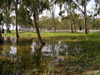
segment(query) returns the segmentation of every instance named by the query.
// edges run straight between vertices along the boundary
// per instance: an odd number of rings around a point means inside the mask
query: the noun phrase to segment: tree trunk
[[[52,17],[54,28],[56,34],[56,27],[54,17],[55,17],[54,14],[54,10],[52,13]]]
[[[16,18],[16,37],[19,38],[18,31],[18,25],[17,27],[18,21],[18,10],[17,6],[18,4],[18,0],[16,0],[15,4],[15,8]]]
[[[0,43],[3,43],[4,42],[2,36],[1,31],[1,27],[0,30]]]
[[[37,33],[39,40],[42,44],[46,44],[45,43],[42,39],[39,31],[39,28],[37,24],[36,17],[35,9],[34,0],[32,0],[33,5],[33,9],[34,13],[33,15],[36,28]]]
[[[73,16],[72,16],[74,27],[76,33],[76,27],[75,22]]]
[[[88,34],[87,24],[86,17],[87,19],[86,8],[86,0],[83,1],[85,1],[84,4],[85,2],[84,7],[84,22],[85,30],[85,34]]]
[[[73,28],[72,24],[72,20],[71,17],[69,22],[71,29],[72,34],[73,32]]]

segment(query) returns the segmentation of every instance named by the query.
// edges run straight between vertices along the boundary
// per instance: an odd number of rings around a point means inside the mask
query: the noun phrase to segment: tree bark
[[[85,30],[85,34],[88,34],[87,24],[86,17],[87,19],[86,8],[86,0],[83,1],[85,1],[84,4],[85,2],[84,7],[84,22]]]
[[[36,20],[36,16],[35,9],[34,0],[32,0],[33,5],[33,9],[34,13],[33,15],[36,28],[37,33],[39,40],[42,44],[46,44],[45,43],[42,39],[40,34],[38,25]]]
[[[18,4],[18,0],[16,0],[15,4],[15,8],[16,18],[16,37],[19,38],[18,31],[18,24],[17,26],[18,22],[18,10],[17,6]]]

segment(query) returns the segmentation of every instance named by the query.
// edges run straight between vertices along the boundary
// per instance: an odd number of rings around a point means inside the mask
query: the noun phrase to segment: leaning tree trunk
[[[36,20],[36,16],[35,9],[34,0],[32,0],[33,5],[33,9],[34,13],[33,15],[36,28],[37,33],[39,40],[42,44],[46,44],[45,43],[42,39],[40,34],[38,25]]]
[[[87,24],[86,17],[87,19],[86,8],[86,0],[83,1],[85,1],[84,4],[85,2],[84,7],[84,22],[85,30],[85,34],[88,34]]]
[[[17,26],[18,22],[18,10],[17,6],[18,4],[18,0],[16,0],[15,4],[15,8],[16,18],[16,37],[19,38],[18,31],[18,24]]]

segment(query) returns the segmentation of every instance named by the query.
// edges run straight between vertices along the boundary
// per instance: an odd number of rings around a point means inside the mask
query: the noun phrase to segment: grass
[[[46,41],[51,40],[56,40],[54,39],[58,40],[56,39],[63,41],[100,41],[100,32],[92,32],[88,34],[86,34],[83,32],[77,32],[73,33],[69,32],[59,32],[55,33],[49,32],[42,32],[40,33],[42,38]],[[23,38],[25,37],[28,38],[26,37],[30,38],[28,37],[33,38],[37,38],[38,37],[36,32],[28,32],[20,31],[18,32],[19,36],[19,37]],[[16,32],[15,31],[11,31],[11,33],[6,33],[6,34],[7,37],[16,36]],[[3,38],[5,35],[3,34],[2,34]]]

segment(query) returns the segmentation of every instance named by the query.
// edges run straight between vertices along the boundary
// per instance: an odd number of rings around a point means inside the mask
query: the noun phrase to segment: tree
[[[19,8],[18,21],[18,23],[21,27],[26,28],[31,27],[33,25],[32,22],[31,15],[29,11],[29,9],[28,11],[26,5],[25,8],[23,4],[21,4],[21,6]]]
[[[54,20],[55,16],[55,9],[56,9],[54,5],[54,2],[52,2],[51,7],[52,5],[51,10],[52,16],[53,26],[56,33],[56,30],[55,19]]]
[[[90,0],[76,0],[74,1],[74,0],[73,0],[73,3],[75,5],[75,8],[77,8],[78,10],[84,14],[84,26],[85,26],[85,34],[88,34],[89,30],[88,30],[88,26],[87,26],[87,10],[86,10],[86,7]],[[84,9],[80,8],[83,7]],[[75,2],[75,1],[77,1]]]
[[[3,23],[7,24],[6,25],[6,30],[9,26],[10,27],[11,20],[10,13],[10,8],[9,10],[7,4],[4,4],[3,7],[3,15],[4,13],[3,19]]]
[[[84,22],[85,30],[85,34],[88,34],[88,30],[87,26],[86,22],[87,24],[86,20],[87,22],[86,17],[87,19],[87,14],[86,7],[88,3],[90,0],[55,0],[55,3],[59,3],[60,5],[60,9],[62,7],[62,3],[65,4],[63,3],[68,3],[69,2],[73,4],[75,6],[72,8],[77,9],[84,14]],[[82,7],[82,8],[81,9],[81,7]],[[82,9],[83,8],[85,9]]]
[[[34,0],[32,0],[33,8],[34,14],[33,15],[36,28],[37,34],[39,39],[42,44],[46,44],[45,43],[42,39],[40,34],[38,25],[36,19],[36,14],[35,7]]]
[[[3,23],[7,24],[6,25],[6,27],[10,27],[11,19],[10,15],[11,11],[10,9],[12,8],[10,7],[11,1],[9,0],[3,0],[4,2],[2,6],[3,12],[2,10],[3,16]]]
[[[3,40],[1,32],[1,27],[0,29],[0,43],[3,43]],[[0,26],[1,24],[2,19],[3,21],[3,16],[1,12],[0,15]]]
[[[13,27],[13,31],[14,29],[14,27],[16,23],[15,22],[15,16],[11,16],[11,23]]]
[[[17,2],[14,1],[15,8],[16,20],[16,37],[19,38],[18,31],[18,0],[15,1]]]
[[[91,27],[92,25],[92,29],[100,29],[100,18],[95,18],[92,22]]]

